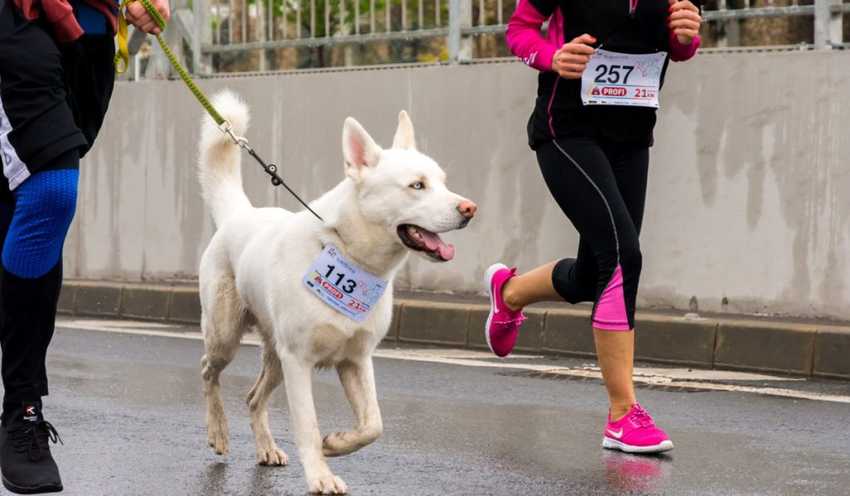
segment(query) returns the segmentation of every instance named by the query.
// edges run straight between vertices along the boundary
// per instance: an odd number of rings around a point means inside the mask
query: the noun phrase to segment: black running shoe
[[[45,421],[39,407],[33,404],[24,403],[21,411],[9,417],[10,421],[0,427],[0,464],[3,485],[10,491],[20,494],[33,494],[55,492],[61,492],[63,488],[58,468],[50,452],[49,443],[61,442],[58,432],[49,422]]]

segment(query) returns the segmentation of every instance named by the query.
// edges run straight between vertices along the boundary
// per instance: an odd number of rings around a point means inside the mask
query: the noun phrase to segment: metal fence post
[[[831,12],[829,26],[830,42],[833,46],[836,44],[844,44],[844,33],[843,22],[844,12],[839,11]],[[842,0],[833,0],[832,5],[836,7],[836,8],[842,6]]]
[[[735,47],[740,46],[740,35],[741,27],[740,20],[736,19],[730,19],[719,23],[719,26],[722,27],[722,35],[718,38],[717,45],[719,47]],[[718,0],[717,11],[728,11],[727,0]]]
[[[463,36],[463,30],[472,26],[472,0],[449,0],[449,31],[447,43],[448,47],[449,59],[451,63],[461,63],[470,61],[472,57],[472,40]]]
[[[208,74],[211,70],[211,56],[202,54],[202,45],[212,43],[212,36],[209,13],[210,6],[207,0],[192,0],[193,16],[193,33],[191,46],[193,57],[193,69],[196,74]]]
[[[833,43],[838,44],[842,42],[842,13],[832,13],[832,7],[841,5],[841,0],[815,0],[815,24],[814,28],[815,38],[815,47],[819,49],[830,48]]]

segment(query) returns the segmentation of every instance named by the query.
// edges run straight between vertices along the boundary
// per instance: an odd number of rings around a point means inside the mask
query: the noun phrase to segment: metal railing
[[[776,1],[770,0],[759,2],[748,0],[715,0],[713,8],[705,8],[702,16],[709,27],[720,28],[721,33],[717,42],[719,48],[740,46],[746,21],[761,21],[781,19],[808,18],[808,22],[813,22],[812,27],[813,35],[811,41],[804,39],[796,40],[792,44],[822,48],[843,47],[843,16],[850,12],[850,3],[846,0],[792,0],[785,5],[777,5]],[[778,44],[765,41],[761,45],[769,46]]]
[[[206,9],[199,7],[195,11],[200,23],[210,25],[210,30],[202,38],[201,50],[205,57],[212,54],[308,47],[326,47],[357,43],[426,40],[443,41],[447,48],[447,60],[462,61],[473,57],[465,38],[488,33],[503,34],[506,21],[515,5],[515,0],[196,0],[199,6],[205,1],[209,2]]]
[[[176,6],[175,13],[184,27],[178,48],[184,48],[195,72],[257,71],[361,64],[350,56],[351,47],[367,47],[377,54],[370,63],[407,62],[412,60],[394,58],[405,46],[416,45],[418,61],[461,63],[476,59],[506,55],[502,37],[517,0],[174,0],[185,4]],[[845,48],[843,19],[850,11],[850,0],[706,0],[703,11],[705,23],[703,34],[705,47],[722,50],[747,46],[790,46],[809,49]],[[341,62],[332,64],[320,59],[303,64],[300,59],[314,52],[335,54]],[[287,52],[285,63],[271,64],[270,60]],[[773,33],[764,26],[773,26]]]

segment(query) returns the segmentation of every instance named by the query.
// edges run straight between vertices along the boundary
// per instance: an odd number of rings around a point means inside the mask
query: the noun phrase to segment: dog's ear
[[[393,148],[410,149],[416,149],[414,130],[413,124],[406,111],[402,110],[399,114],[399,123],[394,137]]]
[[[342,145],[345,164],[345,171],[348,176],[355,180],[359,179],[362,170],[367,167],[374,167],[378,163],[381,151],[381,149],[359,123],[353,117],[348,117],[344,123],[342,138]]]

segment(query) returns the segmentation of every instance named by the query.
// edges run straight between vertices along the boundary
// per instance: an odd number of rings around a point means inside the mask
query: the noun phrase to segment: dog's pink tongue
[[[428,250],[438,253],[441,259],[448,261],[454,258],[455,248],[453,245],[444,243],[440,237],[436,234],[422,229],[420,233],[425,244]]]
[[[439,248],[439,254],[441,258],[445,261],[452,260],[455,254],[455,248],[452,244],[448,244],[442,243]]]

